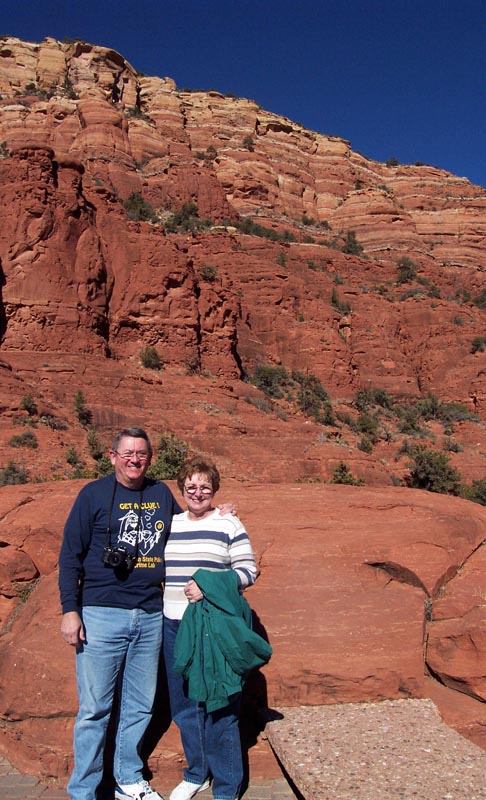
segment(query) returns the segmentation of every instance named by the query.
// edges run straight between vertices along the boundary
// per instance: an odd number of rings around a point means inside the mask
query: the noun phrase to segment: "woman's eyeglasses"
[[[195,495],[199,491],[206,496],[213,494],[213,490],[211,486],[203,486],[185,485],[184,490],[187,494],[191,495]]]

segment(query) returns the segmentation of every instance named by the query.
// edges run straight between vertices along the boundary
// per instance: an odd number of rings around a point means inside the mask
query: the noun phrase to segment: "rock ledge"
[[[277,756],[306,800],[383,800],[405,800],[410,797],[416,800],[484,800],[486,793],[484,782],[486,755],[484,751],[448,727],[442,720],[434,704],[429,700],[388,700],[383,702],[276,709],[283,718],[266,723],[266,734]]]

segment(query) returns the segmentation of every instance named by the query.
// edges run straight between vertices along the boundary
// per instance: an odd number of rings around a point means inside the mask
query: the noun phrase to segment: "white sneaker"
[[[134,784],[124,785],[117,785],[115,789],[115,796],[116,800],[163,800],[162,796],[152,789],[150,785],[147,781],[143,780]]]
[[[198,793],[203,791],[208,788],[210,784],[209,780],[204,781],[202,784],[197,784],[184,780],[176,786],[170,795],[170,800],[190,800]]]

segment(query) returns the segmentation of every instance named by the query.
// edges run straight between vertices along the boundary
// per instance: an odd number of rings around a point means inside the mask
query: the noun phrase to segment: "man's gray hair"
[[[148,435],[145,430],[139,427],[133,427],[127,428],[120,431],[115,437],[112,447],[112,451],[116,452],[118,448],[120,442],[122,438],[127,437],[140,438],[146,441],[148,450],[151,455],[152,453],[152,446]]]

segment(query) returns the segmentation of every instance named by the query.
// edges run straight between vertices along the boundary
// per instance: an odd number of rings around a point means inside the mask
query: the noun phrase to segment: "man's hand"
[[[220,515],[230,514],[237,517],[237,508],[235,504],[231,501],[228,502],[222,503],[219,507],[220,511]]]
[[[86,639],[84,628],[80,616],[75,610],[71,612],[67,612],[62,616],[61,629],[61,634],[65,642],[73,646],[77,646],[80,642],[84,642]]]

